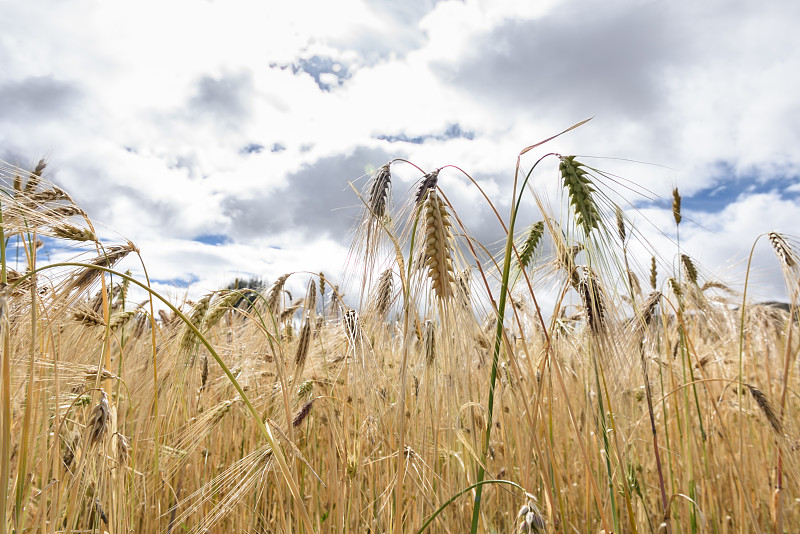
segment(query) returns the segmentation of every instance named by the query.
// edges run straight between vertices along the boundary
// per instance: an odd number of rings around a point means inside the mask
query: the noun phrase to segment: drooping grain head
[[[87,423],[88,439],[90,446],[99,443],[105,435],[109,424],[110,409],[106,392],[101,390],[101,396],[98,404],[94,407]]]
[[[439,197],[435,189],[428,189],[422,209],[424,236],[423,255],[427,273],[436,296],[441,299],[450,299],[453,295],[453,285],[455,281],[455,275],[452,254],[452,233],[450,220],[446,206]]]
[[[540,221],[532,225],[529,233],[526,239],[520,254],[520,260],[521,268],[524,269],[530,265],[534,253],[540,242],[541,242],[544,231],[544,221]]]
[[[687,278],[691,284],[696,285],[698,275],[697,270],[694,264],[689,256],[685,254],[681,254],[681,261],[685,274]]]
[[[662,294],[657,291],[653,291],[648,297],[641,306],[642,320],[645,325],[649,325],[651,323],[661,299]]]
[[[681,196],[679,192],[677,187],[673,189],[672,194],[673,198],[672,206],[673,216],[677,226],[680,224],[682,219],[681,210]]]
[[[424,175],[420,182],[415,198],[415,203],[418,204],[424,200],[428,191],[436,188],[438,181],[438,175],[441,170],[437,169],[425,175]]]
[[[790,268],[798,264],[797,258],[792,248],[788,244],[781,234],[771,231],[768,235],[769,240],[776,255],[783,265]]]
[[[97,242],[97,238],[91,230],[87,228],[79,228],[70,224],[65,224],[51,228],[54,237],[67,240],[83,242],[88,241]]]
[[[314,400],[314,398],[304,404],[300,410],[295,415],[292,422],[292,426],[295,428],[299,427],[308,416],[311,412],[312,407]]]
[[[675,278],[671,277],[667,280],[672,290],[674,295],[679,299],[681,299],[683,295],[683,291],[679,282]]]
[[[574,156],[562,157],[559,167],[564,186],[567,190],[571,204],[575,211],[577,225],[581,227],[586,235],[598,228],[601,220],[598,209],[593,196],[595,190],[584,166],[579,162],[575,161]]]
[[[368,205],[373,216],[379,218],[384,217],[391,191],[391,175],[389,162],[380,167],[374,174],[369,190]]]
[[[757,404],[775,432],[781,436],[783,435],[782,428],[783,430],[782,422],[778,415],[775,412],[770,402],[764,393],[759,389],[751,385],[747,384],[746,385]]]

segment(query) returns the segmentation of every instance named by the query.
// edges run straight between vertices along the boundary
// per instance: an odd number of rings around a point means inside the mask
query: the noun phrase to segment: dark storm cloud
[[[501,106],[522,105],[539,115],[568,111],[575,116],[588,116],[600,113],[634,117],[651,114],[662,105],[661,76],[664,68],[682,56],[682,31],[673,14],[665,4],[650,3],[623,8],[607,4],[601,9],[581,10],[576,2],[571,2],[539,19],[531,20],[508,20],[476,39],[472,47],[473,51],[457,61],[439,63],[432,69],[447,82],[495,102]]]
[[[81,97],[81,91],[74,86],[49,76],[44,77],[30,77],[17,81],[13,81],[0,85],[0,102],[2,106],[2,113],[0,113],[0,120],[27,121],[38,121],[58,118],[69,112]]]
[[[248,72],[236,74],[226,74],[219,77],[204,76],[198,81],[195,94],[189,102],[190,111],[212,119],[217,124],[229,127],[235,127],[241,124],[250,114],[252,105],[254,101],[254,86],[252,75]]]
[[[272,234],[287,231],[297,231],[317,237],[324,235],[344,240],[359,211],[360,202],[347,182],[354,181],[365,174],[367,168],[376,168],[396,156],[379,149],[359,147],[351,153],[325,157],[305,166],[287,177],[288,186],[259,196],[244,198],[231,197],[222,202],[223,213],[230,218],[232,226],[231,235],[246,237]],[[362,179],[356,186],[364,185]]]

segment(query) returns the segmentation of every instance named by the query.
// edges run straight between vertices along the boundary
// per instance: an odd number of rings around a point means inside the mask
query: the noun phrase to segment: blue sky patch
[[[231,241],[227,235],[223,234],[203,234],[193,238],[192,240],[198,242],[208,245],[216,246],[230,243]]]

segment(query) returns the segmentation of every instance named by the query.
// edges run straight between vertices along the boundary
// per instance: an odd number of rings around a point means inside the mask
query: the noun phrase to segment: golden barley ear
[[[105,435],[109,424],[110,410],[107,394],[101,390],[101,397],[97,405],[94,407],[87,423],[88,439],[90,445],[99,443]]]
[[[657,286],[657,269],[656,258],[653,256],[651,256],[650,279],[649,279],[652,291],[655,291]]]
[[[386,269],[381,275],[378,282],[375,300],[375,309],[379,318],[385,320],[388,315],[390,309],[393,301],[393,274],[391,269]]]
[[[792,248],[788,244],[782,235],[776,232],[772,231],[768,233],[769,241],[777,257],[782,264],[789,268],[793,267],[798,263],[797,258]]]
[[[450,299],[453,295],[453,285],[455,281],[455,277],[452,254],[452,228],[449,215],[446,206],[439,197],[435,189],[428,189],[422,209],[424,236],[424,247],[423,252],[424,262],[433,290],[439,299]]]
[[[689,256],[683,253],[680,258],[685,273],[687,278],[691,284],[696,285],[698,276],[697,270],[694,264]]]
[[[672,206],[673,216],[677,226],[680,224],[682,219],[681,210],[681,196],[679,192],[677,187],[673,189],[672,194],[673,198]]]

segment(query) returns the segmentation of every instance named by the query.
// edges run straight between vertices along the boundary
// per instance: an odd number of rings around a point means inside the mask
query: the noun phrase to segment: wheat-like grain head
[[[523,269],[527,268],[530,264],[535,251],[542,239],[544,231],[544,221],[539,221],[531,226],[529,233],[523,245],[520,255],[520,264]]]
[[[450,299],[453,295],[453,285],[455,281],[455,275],[452,254],[452,234],[450,218],[445,205],[439,197],[435,189],[428,189],[422,209],[424,236],[424,245],[423,256],[428,275],[435,293],[439,299]]]
[[[771,231],[768,235],[769,240],[776,255],[783,265],[790,268],[795,266],[798,263],[796,255],[781,234]]]
[[[594,229],[599,228],[600,220],[599,212],[593,196],[595,190],[586,170],[582,164],[574,160],[575,156],[562,157],[559,167],[564,185],[567,190],[570,200],[576,214],[577,223],[587,236]]]
[[[681,210],[681,196],[679,192],[677,187],[673,189],[672,194],[673,198],[672,206],[673,216],[677,226],[680,224],[682,219]]]

